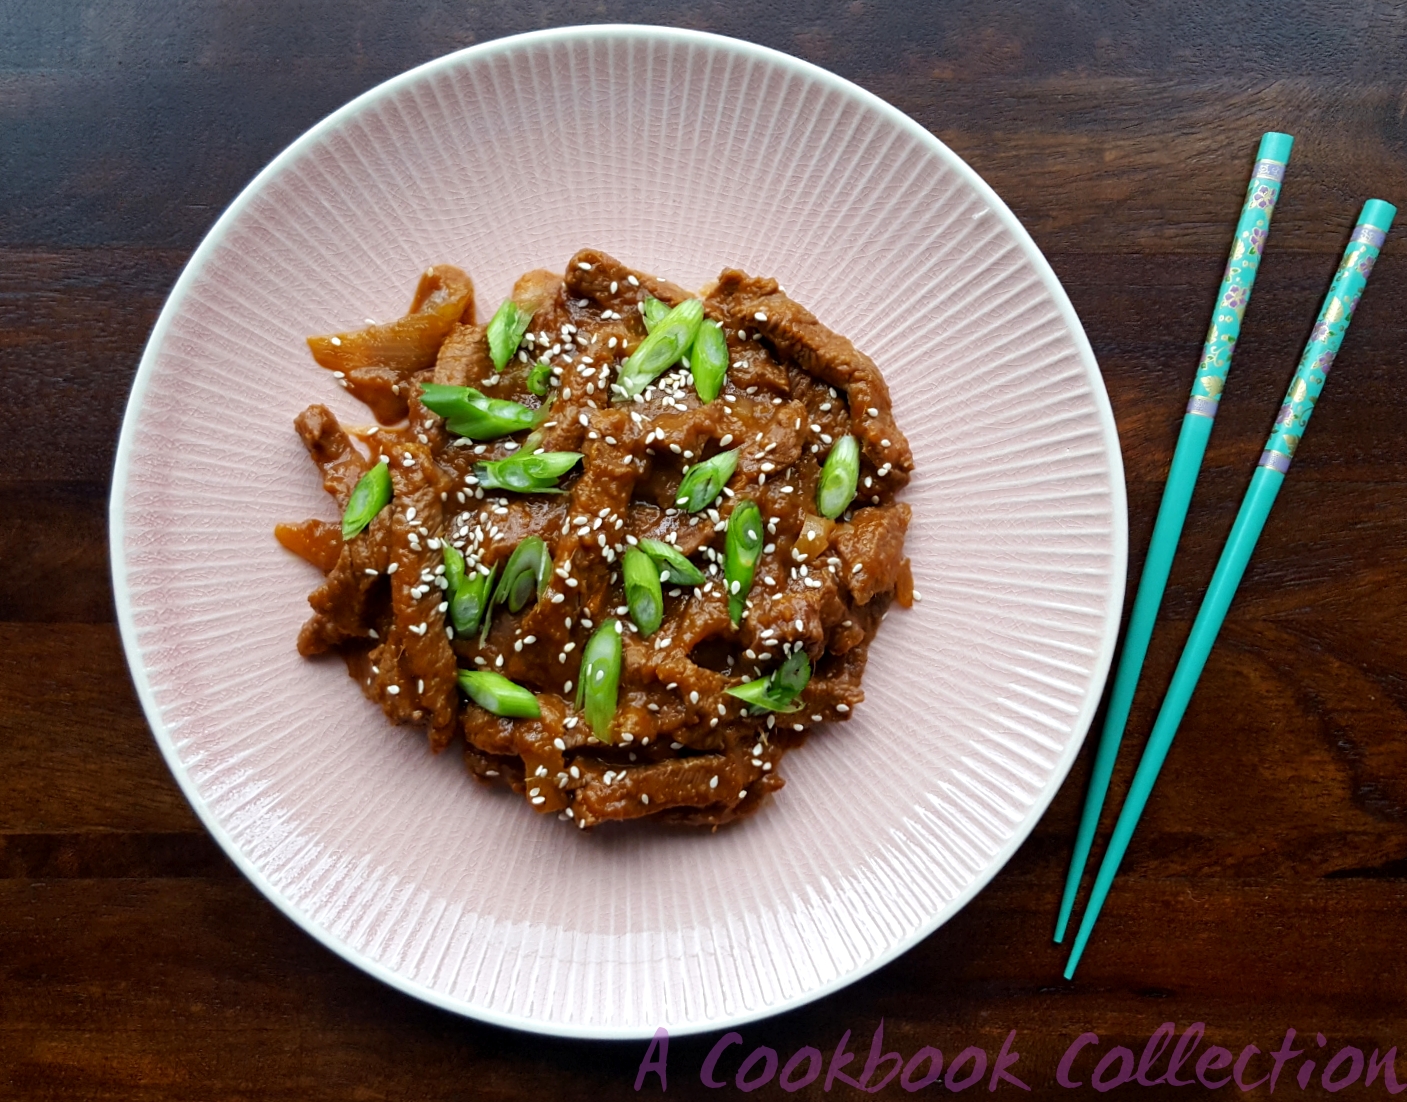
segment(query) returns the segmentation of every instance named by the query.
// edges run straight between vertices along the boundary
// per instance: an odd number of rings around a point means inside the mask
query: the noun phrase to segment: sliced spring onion
[[[791,654],[772,675],[773,688],[778,698],[784,697],[792,701],[800,695],[810,680],[812,669],[809,657],[806,651],[798,644]]]
[[[660,571],[660,581],[667,584],[695,586],[704,585],[706,578],[702,571],[676,548],[662,541],[651,539],[640,539],[639,546],[656,564]]]
[[[858,442],[854,436],[848,435],[836,440],[822,468],[817,491],[817,508],[824,516],[833,520],[841,515],[855,497],[860,467]]]
[[[702,401],[708,403],[717,398],[723,386],[729,366],[727,343],[722,328],[715,322],[706,318],[701,323],[688,355],[691,373],[695,389]]]
[[[693,466],[685,475],[676,494],[676,505],[682,506],[690,513],[697,512],[713,504],[736,469],[740,448],[729,451],[721,452],[712,457]]]
[[[640,393],[656,378],[677,363],[693,342],[703,315],[703,302],[698,299],[688,299],[668,312],[622,364],[615,389],[629,399]]]
[[[747,596],[753,583],[755,569],[763,548],[763,527],[760,509],[752,499],[739,499],[727,523],[725,542],[725,582],[727,586],[730,619],[735,626],[740,623]]]
[[[576,707],[582,709],[594,736],[601,742],[612,743],[611,725],[615,715],[622,664],[621,627],[617,621],[607,620],[598,627],[583,648],[577,690]]]
[[[668,314],[670,310],[670,306],[647,294],[642,303],[642,315],[647,333],[651,333]]]
[[[632,620],[643,636],[647,638],[660,628],[663,615],[663,596],[658,568],[650,556],[636,547],[627,547],[622,558],[622,574],[627,606]]]
[[[479,642],[481,646],[486,642],[492,625],[493,608],[495,601],[495,582],[499,569],[499,565],[495,564],[487,578],[482,581],[481,624],[481,628]],[[479,578],[483,578],[483,574],[479,574]]]
[[[799,646],[780,667],[769,676],[725,689],[726,693],[746,702],[756,710],[789,713],[799,710],[801,706],[797,699],[809,681],[811,674],[811,663],[804,649]]]
[[[457,586],[451,585],[450,614],[451,623],[457,634],[469,636],[482,625],[490,598],[490,593],[497,567],[488,576],[476,571],[465,576]]]
[[[496,369],[501,372],[517,350],[530,323],[533,315],[520,309],[512,299],[507,299],[500,306],[489,323],[486,332],[491,359]]]
[[[547,582],[551,565],[551,556],[544,541],[539,536],[528,536],[520,542],[509,557],[501,579],[494,594],[494,603],[505,603],[512,613],[519,613],[530,600],[535,601]]]
[[[533,426],[539,412],[514,401],[490,398],[473,388],[430,383],[422,383],[421,403],[446,419],[446,426],[450,432],[477,440],[495,439]]]
[[[529,370],[526,381],[526,387],[532,393],[539,396],[546,396],[552,373],[552,365],[544,360],[539,360]]]
[[[466,386],[456,386],[432,383],[421,383],[421,403],[427,408],[443,417],[452,417],[460,414],[471,399],[481,399],[485,397],[482,393]]]
[[[502,489],[525,493],[555,493],[562,492],[556,484],[557,479],[569,471],[581,458],[581,452],[548,452],[537,454],[524,454],[520,453],[505,459],[476,464],[475,472],[483,489]]]
[[[541,712],[537,699],[532,692],[494,671],[474,671],[458,670],[457,680],[461,689],[480,706],[495,715],[513,718],[540,718]]]
[[[377,462],[361,477],[351,493],[342,522],[342,535],[344,540],[350,540],[366,528],[380,511],[390,502],[392,495],[392,484],[387,462]]]
[[[447,592],[452,595],[456,593],[465,580],[465,560],[463,554],[446,540],[442,545],[442,554],[444,566],[444,574],[447,584]]]

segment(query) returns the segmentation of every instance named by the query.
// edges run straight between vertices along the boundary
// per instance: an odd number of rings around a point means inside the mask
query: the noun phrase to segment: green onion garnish
[[[652,539],[640,539],[639,547],[656,563],[660,570],[660,582],[669,584],[694,586],[703,585],[706,580],[705,575],[686,557],[676,548],[667,543]]]
[[[677,363],[693,342],[703,316],[703,302],[698,299],[688,299],[669,311],[623,363],[615,386],[620,393],[629,398],[641,393],[653,380]]]
[[[359,480],[349,498],[342,522],[342,533],[344,541],[351,539],[365,529],[379,512],[390,502],[392,495],[392,484],[387,463],[383,461],[374,464]]]
[[[582,709],[595,737],[601,742],[612,743],[611,726],[616,708],[622,663],[621,627],[617,621],[609,620],[597,628],[583,649],[577,690],[576,707]]]
[[[500,306],[489,323],[486,332],[491,359],[497,371],[501,372],[517,350],[530,323],[533,315],[522,311],[513,300],[507,299]]]
[[[840,516],[854,499],[859,476],[859,446],[855,436],[847,435],[836,441],[822,468],[817,491],[817,508],[824,516],[833,520]]]
[[[773,688],[779,697],[783,696],[792,699],[800,695],[810,680],[812,669],[809,657],[803,647],[798,643],[793,652],[772,675]]]
[[[538,454],[519,454],[500,460],[476,464],[475,472],[483,488],[508,490],[525,493],[555,493],[562,492],[556,485],[557,479],[569,471],[581,458],[581,452],[547,452]]]
[[[421,383],[421,401],[424,406],[446,419],[446,427],[455,434],[478,440],[495,439],[533,426],[539,412],[514,401],[490,398],[473,388],[430,383]]]
[[[494,671],[473,671],[459,670],[457,677],[460,688],[480,706],[495,715],[513,718],[540,718],[541,712],[536,698],[532,692]]]
[[[709,459],[695,465],[685,475],[676,494],[676,505],[682,506],[690,513],[697,512],[711,505],[718,497],[723,487],[736,469],[740,448],[729,451],[721,452]]]
[[[463,554],[446,540],[442,545],[442,554],[444,566],[444,574],[447,584],[447,594],[454,595],[465,581],[465,560]]]
[[[725,540],[725,580],[727,587],[730,619],[735,626],[740,623],[747,596],[753,583],[754,572],[763,548],[763,528],[760,510],[756,503],[749,499],[740,499],[729,518]]]
[[[622,558],[622,572],[626,601],[631,618],[643,636],[647,638],[659,628],[663,615],[663,596],[658,568],[649,555],[635,547],[627,547]]]
[[[495,583],[500,565],[496,563],[486,578],[480,572],[479,577],[484,579],[481,584],[480,622],[481,628],[479,642],[482,647],[487,640],[492,624],[493,609],[495,601]]]
[[[651,333],[670,312],[670,306],[647,294],[643,301],[642,315],[647,333]]]
[[[777,670],[769,676],[725,689],[728,694],[744,701],[757,710],[787,713],[798,711],[801,706],[797,699],[809,681],[811,674],[811,663],[805,650],[799,645]]]
[[[722,388],[729,367],[728,352],[725,336],[721,327],[711,319],[703,319],[688,354],[691,373],[695,389],[702,401],[706,403],[716,399]]]
[[[494,594],[494,603],[506,603],[511,613],[519,613],[530,600],[535,600],[548,581],[551,564],[551,556],[544,541],[539,536],[528,536],[521,541],[511,554],[504,569],[503,575]]]
[[[552,365],[544,360],[539,360],[529,370],[526,381],[526,387],[532,393],[539,396],[546,396],[552,372]]]
[[[486,575],[476,569],[472,574],[467,574],[457,586],[452,584],[448,591],[451,595],[449,612],[451,623],[457,633],[464,635],[470,635],[481,626],[490,600],[490,593],[496,568],[492,573]]]

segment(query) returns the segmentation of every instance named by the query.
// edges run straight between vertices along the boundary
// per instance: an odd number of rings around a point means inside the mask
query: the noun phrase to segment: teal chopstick
[[[1345,334],[1397,208],[1375,198],[1366,202],[1332,283],[1241,506],[1161,708],[1105,854],[1064,973],[1071,979],[1208,657],[1231,602]]]
[[[1063,941],[1090,850],[1171,567],[1262,253],[1294,139],[1288,134],[1268,132],[1262,138],[1177,443],[1117,668],[1058,916],[1054,941]]]

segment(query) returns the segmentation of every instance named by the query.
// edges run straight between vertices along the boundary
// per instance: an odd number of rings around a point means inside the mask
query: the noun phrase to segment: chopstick
[[[1364,205],[1261,456],[1171,682],[1100,867],[1063,976],[1071,980],[1229,607],[1348,327],[1368,277],[1396,213],[1394,205],[1373,198]]]
[[[1113,685],[1057,920],[1054,942],[1063,941],[1089,854],[1169,574],[1259,264],[1293,142],[1289,134],[1269,132],[1262,137],[1179,436],[1133,607]]]

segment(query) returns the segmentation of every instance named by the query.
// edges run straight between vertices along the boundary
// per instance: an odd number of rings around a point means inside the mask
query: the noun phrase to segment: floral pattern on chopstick
[[[1384,232],[1371,226],[1358,226],[1351,237],[1283,402],[1260,460],[1260,466],[1270,466],[1284,473],[1288,468],[1362,294],[1385,237]]]
[[[1285,167],[1283,163],[1268,159],[1258,160],[1248,186],[1246,198],[1208,332],[1186,412],[1211,417],[1215,415],[1267,236],[1271,217],[1279,194]]]

